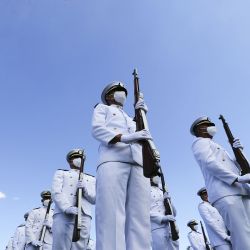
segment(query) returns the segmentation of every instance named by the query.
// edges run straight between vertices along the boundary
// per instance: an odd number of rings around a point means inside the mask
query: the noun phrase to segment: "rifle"
[[[79,214],[75,215],[75,220],[73,232],[72,242],[77,242],[80,238],[80,231],[82,226],[81,219],[82,196],[83,192],[82,188],[78,188],[77,190],[76,197],[77,195],[76,205],[78,208],[78,213]],[[81,163],[80,167],[78,181],[79,179],[79,181],[83,179],[84,166],[84,162],[86,158],[83,151],[82,152]]]
[[[166,192],[164,176],[160,164],[160,155],[153,141],[151,140],[144,140],[140,142],[142,146],[143,164],[143,172],[145,177],[150,178],[154,176],[159,175],[161,179],[163,191],[163,195]],[[136,131],[139,131],[143,129],[149,129],[146,116],[145,111],[141,109],[135,110]],[[140,97],[139,82],[138,74],[137,74],[136,68],[133,73],[134,77],[134,86],[135,106],[138,101]],[[179,233],[175,222],[170,221],[169,223],[171,231],[173,241],[179,240]],[[164,200],[165,211],[165,215],[172,215],[173,213],[171,203],[169,199]]]
[[[150,178],[154,176],[158,175],[159,164],[160,160],[160,155],[153,141],[151,140],[144,140],[140,142],[142,146],[143,166],[143,173],[145,177]],[[138,131],[149,128],[148,125],[146,116],[145,111],[141,109],[139,109],[135,110],[136,131]],[[137,105],[136,104],[141,96],[140,97],[139,80],[136,68],[135,70],[134,68],[133,76],[134,74],[134,98],[135,100],[134,105]]]
[[[205,232],[202,222],[200,221],[202,232],[204,239],[205,244],[206,246],[206,250],[211,250],[211,249],[208,242]]]
[[[224,117],[221,114],[219,118],[222,121],[223,125],[224,128],[230,144],[234,153],[236,160],[239,165],[241,169],[241,174],[244,175],[248,173],[250,173],[250,168],[249,164],[242,151],[240,148],[235,148],[232,146],[235,139],[229,127],[227,122],[226,122]]]
[[[45,225],[43,225],[40,235],[39,240],[40,241],[43,243],[44,241],[46,230],[47,229]],[[45,216],[44,221],[47,220],[48,220],[49,216],[50,208],[52,203],[52,199],[50,199],[50,200],[47,207]],[[42,250],[43,248],[43,246],[41,246],[40,245],[39,250]]]

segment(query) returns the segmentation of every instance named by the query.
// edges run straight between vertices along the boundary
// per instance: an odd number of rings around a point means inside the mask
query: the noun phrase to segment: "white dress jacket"
[[[136,164],[142,166],[142,149],[140,144],[136,143],[127,144],[120,142],[113,144],[108,144],[116,135],[121,134],[125,134],[134,133],[136,129],[136,125],[132,118],[127,115],[120,106],[114,105],[109,106],[102,104],[98,104],[95,108],[93,115],[92,122],[92,134],[94,138],[100,141],[99,152],[99,165],[106,162],[120,162]]]
[[[202,173],[204,177],[205,183],[207,189],[209,200],[212,204],[222,197],[233,195],[247,195],[247,192],[243,185],[235,181],[240,174],[240,172],[235,163],[228,154],[219,144],[215,143],[212,139],[198,137],[193,143],[192,148],[195,158],[201,169]]]
[[[55,210],[54,214],[61,213],[65,212],[66,209],[72,206],[76,206],[76,196],[77,186],[79,175],[79,171],[78,171],[72,169],[68,170],[56,170],[53,180],[51,192],[52,194],[52,198],[55,204]],[[88,216],[92,217],[92,205],[95,204],[95,178],[89,175],[85,174],[84,173],[83,180],[86,184],[87,192],[83,194],[82,201],[82,211]]]

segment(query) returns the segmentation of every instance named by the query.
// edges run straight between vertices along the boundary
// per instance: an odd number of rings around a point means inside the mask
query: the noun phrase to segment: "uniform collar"
[[[115,107],[121,110],[123,110],[123,106],[121,106],[116,104],[112,104],[109,106]]]

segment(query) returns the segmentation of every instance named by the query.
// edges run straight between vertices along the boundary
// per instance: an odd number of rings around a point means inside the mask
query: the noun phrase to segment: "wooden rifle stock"
[[[207,238],[205,232],[202,222],[200,221],[202,232],[205,244],[206,248],[206,250],[211,250],[210,246],[209,246]]]
[[[158,151],[153,141],[151,140],[142,140],[140,142],[142,146],[143,169],[143,173],[145,177],[150,178],[157,175],[158,173],[158,167],[159,169],[158,163],[160,159],[160,156]],[[146,117],[145,111],[141,109],[135,109],[135,111],[136,131],[139,131],[145,129],[149,130],[148,129],[148,125]],[[139,82],[138,74],[137,73],[136,68],[133,73],[134,77],[134,93],[135,101],[134,105],[136,105],[140,97]]]
[[[77,190],[76,197],[77,195],[76,206],[78,209],[78,213],[79,214],[75,215],[75,220],[73,232],[72,242],[77,242],[80,238],[80,233],[82,225],[81,220],[82,219],[81,217],[82,199],[83,192],[82,188],[78,188]],[[83,179],[84,165],[85,157],[83,153],[81,160],[81,163],[78,180],[82,180]]]
[[[39,240],[40,241],[43,243],[44,241],[46,230],[47,229],[45,225],[43,225],[40,235]],[[50,200],[47,207],[45,216],[44,221],[47,220],[48,220],[49,216],[49,214],[52,202],[52,199],[50,199]],[[43,246],[41,246],[40,245],[39,250],[42,250],[43,248]]]
[[[225,119],[221,114],[219,118],[222,121],[223,125],[224,128],[230,144],[234,153],[236,160],[239,165],[241,169],[241,174],[244,175],[248,173],[250,173],[250,168],[249,164],[242,151],[240,148],[235,148],[232,146],[235,139],[229,127],[229,126],[225,120]]]
[[[140,142],[142,146],[143,168],[143,173],[145,177],[150,178],[160,174],[163,189],[163,193],[166,193],[164,176],[163,175],[160,164],[160,155],[153,141],[151,140],[144,140]],[[136,130],[139,131],[143,129],[149,129],[146,116],[145,111],[140,109],[136,109],[135,112]],[[135,101],[134,106],[137,103],[140,97],[139,80],[136,68],[133,73],[134,77],[134,91]],[[170,221],[169,223],[171,231],[173,241],[179,240],[179,235],[177,227],[175,222]],[[165,215],[172,215],[173,213],[171,203],[169,199],[164,200],[165,211]]]

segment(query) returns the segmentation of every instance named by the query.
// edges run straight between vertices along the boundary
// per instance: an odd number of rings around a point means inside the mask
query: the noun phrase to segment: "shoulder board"
[[[26,224],[21,224],[17,227],[24,227],[25,225]]]
[[[97,103],[98,104],[94,105],[94,109],[95,108],[101,103]]]
[[[56,169],[58,170],[65,171],[69,171],[69,169]]]
[[[84,173],[84,175],[87,175],[95,178],[95,176],[88,173]]]
[[[33,210],[40,209],[42,207],[36,207],[38,208],[34,208]]]

